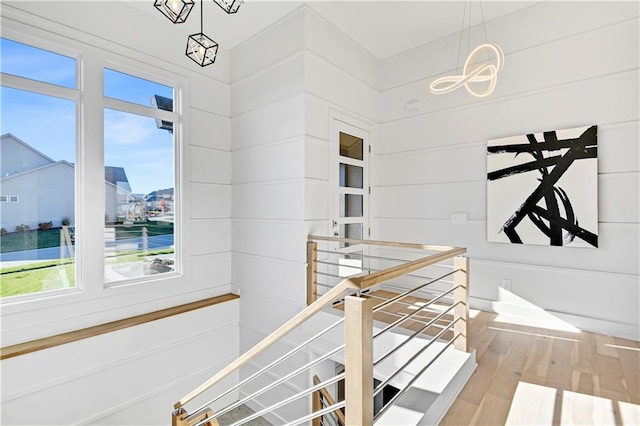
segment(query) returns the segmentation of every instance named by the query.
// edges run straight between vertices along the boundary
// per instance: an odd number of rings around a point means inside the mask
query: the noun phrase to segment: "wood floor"
[[[633,341],[585,332],[558,331],[532,326],[515,325],[492,313],[480,312],[470,322],[470,347],[475,348],[479,366],[443,420],[442,425],[569,425],[640,425],[640,342]]]

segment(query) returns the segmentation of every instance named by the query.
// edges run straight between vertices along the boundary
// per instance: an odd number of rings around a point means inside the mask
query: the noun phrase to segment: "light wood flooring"
[[[533,326],[524,326],[502,321],[496,314],[480,312],[469,322],[470,347],[476,349],[478,367],[443,420],[441,425],[502,425],[506,424],[555,425],[579,424],[584,425],[640,425],[640,343],[593,333],[557,331]]]

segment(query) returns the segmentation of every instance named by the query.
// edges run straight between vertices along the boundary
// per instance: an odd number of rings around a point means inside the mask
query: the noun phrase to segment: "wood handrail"
[[[90,327],[22,343],[5,347],[0,349],[0,360],[30,353],[92,337],[161,319],[236,299],[240,296],[233,294],[222,295],[169,308]]]
[[[226,367],[174,404],[174,408],[178,409],[223,379],[227,376],[247,363],[253,358],[291,331],[299,326],[309,318],[330,304],[335,300],[343,295],[348,289],[358,289],[357,285],[349,279],[346,279],[326,293],[315,302],[304,309],[264,339],[231,363]]]
[[[336,402],[326,388],[322,388],[318,390],[318,391],[327,402],[327,406],[331,406],[336,404]],[[333,411],[343,426],[346,425],[346,420],[343,412],[339,409]],[[315,386],[321,383],[321,381],[317,375],[313,375],[313,382]]]
[[[428,245],[416,243],[407,243],[387,241],[351,239],[349,238],[332,237],[312,235],[308,235],[308,240],[322,241],[343,242],[353,244],[359,244],[383,246],[390,247],[415,249],[437,251],[449,251],[458,247],[433,245]]]
[[[447,259],[462,255],[466,252],[466,248],[459,248],[455,247],[443,252],[439,254],[433,255],[415,260],[407,263],[390,267],[381,271],[370,274],[351,277],[352,281],[358,285],[362,290],[381,283],[401,276],[432,265]]]

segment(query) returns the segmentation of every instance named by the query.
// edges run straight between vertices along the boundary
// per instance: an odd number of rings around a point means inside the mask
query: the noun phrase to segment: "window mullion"
[[[79,123],[78,136],[80,143],[78,144],[80,164],[78,168],[79,198],[77,215],[80,219],[79,228],[79,240],[78,260],[80,277],[79,281],[87,295],[96,295],[103,292],[104,222],[105,182],[103,162],[104,158],[103,143],[103,102],[102,89],[103,85],[102,64],[102,58],[94,53],[88,51],[82,60],[81,89],[82,93],[79,111],[80,116]]]
[[[178,118],[178,114],[172,112],[136,104],[129,102],[106,97],[104,97],[104,107],[106,108],[113,109],[125,112],[163,120],[167,121],[176,122]]]
[[[78,90],[68,88],[26,78],[4,73],[0,73],[0,77],[2,82],[2,86],[50,96],[73,101],[78,101],[80,96]]]

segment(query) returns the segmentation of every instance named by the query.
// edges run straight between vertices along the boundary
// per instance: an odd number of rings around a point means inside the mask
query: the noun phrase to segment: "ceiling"
[[[459,33],[462,26],[462,19],[466,1],[401,1],[397,0],[377,1],[356,0],[292,1],[246,0],[236,15],[227,15],[211,1],[204,1],[204,30],[223,47],[230,50],[260,31],[281,19],[306,3],[309,7],[334,25],[378,59],[384,59],[452,34]],[[482,1],[482,13],[486,22],[528,8],[539,1]],[[154,10],[150,0],[131,2],[136,7],[146,11],[159,19],[164,19],[160,13]],[[471,4],[471,23],[476,26],[482,22],[480,5],[479,1],[473,0]],[[189,29],[196,29],[199,24],[199,10],[194,10],[188,21],[184,25],[190,25]]]

